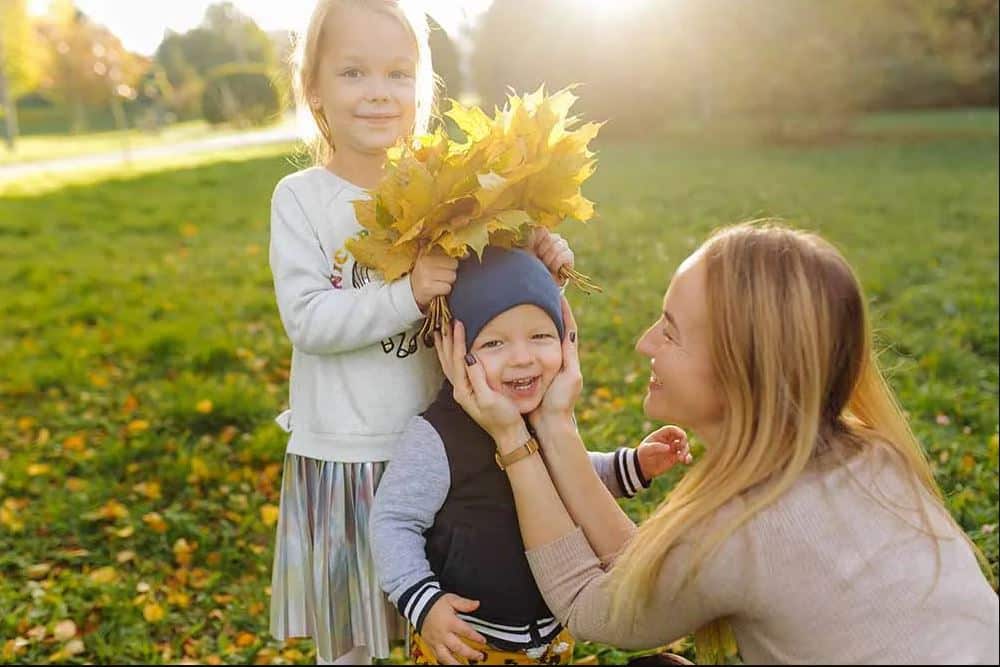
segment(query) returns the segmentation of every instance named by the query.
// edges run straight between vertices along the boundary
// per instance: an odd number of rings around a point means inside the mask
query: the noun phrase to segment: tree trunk
[[[15,148],[15,141],[18,135],[19,129],[18,130],[16,103],[12,94],[9,93],[4,61],[2,35],[0,37],[0,105],[5,109],[5,140],[8,150],[12,152]]]

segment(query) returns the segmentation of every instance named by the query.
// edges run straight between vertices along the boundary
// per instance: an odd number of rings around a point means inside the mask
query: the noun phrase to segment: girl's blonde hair
[[[310,149],[315,163],[322,164],[329,160],[335,149],[331,131],[323,109],[313,107],[309,102],[309,97],[318,91],[319,68],[329,31],[329,22],[336,9],[346,7],[360,7],[395,18],[413,38],[417,52],[417,66],[415,74],[416,110],[413,134],[422,134],[427,132],[435,110],[435,98],[439,82],[434,73],[429,42],[429,29],[426,15],[415,0],[317,0],[305,33],[297,38],[292,57],[293,76],[292,80],[297,104],[309,109],[319,134]]]
[[[739,494],[761,485],[742,514],[696,542],[682,585],[690,583],[707,556],[748,520],[788,491],[818,450],[888,448],[905,469],[919,497],[943,500],[928,462],[876,361],[865,298],[851,267],[834,247],[814,234],[792,230],[767,221],[755,221],[718,230],[700,249],[706,269],[706,288],[712,362],[723,403],[727,407],[718,442],[713,444],[645,523],[613,567],[614,613],[636,619],[649,601],[663,561],[679,541]],[[717,659],[727,625],[723,618],[694,633],[700,659]],[[927,505],[920,502],[923,531],[932,534]]]

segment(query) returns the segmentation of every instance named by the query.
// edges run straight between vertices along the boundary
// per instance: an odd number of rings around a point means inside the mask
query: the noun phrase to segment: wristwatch
[[[535,453],[539,450],[539,444],[534,436],[530,436],[525,443],[509,453],[502,456],[498,449],[495,453],[495,460],[500,469],[504,470],[511,465]]]

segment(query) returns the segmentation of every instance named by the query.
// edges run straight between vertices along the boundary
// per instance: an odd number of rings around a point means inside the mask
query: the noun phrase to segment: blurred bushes
[[[710,132],[734,127],[778,140],[800,134],[811,136],[842,133],[858,112],[874,109],[996,104],[996,0],[922,0],[918,2],[873,3],[866,0],[761,0],[753,3],[742,0],[625,0],[603,7],[590,7],[575,0],[506,0],[494,3],[479,25],[471,72],[485,106],[501,103],[508,86],[523,92],[544,82],[552,89],[581,82],[579,107],[588,119],[609,120],[602,135],[645,135],[683,125]]]
[[[202,98],[202,112],[205,119],[211,124],[230,123],[260,125],[275,120],[282,108],[281,96],[272,82],[272,77],[265,66],[257,64],[229,64],[214,69],[207,77]]]

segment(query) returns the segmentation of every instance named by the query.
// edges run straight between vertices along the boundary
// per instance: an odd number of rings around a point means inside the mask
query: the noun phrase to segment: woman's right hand
[[[575,404],[582,390],[583,380],[580,368],[577,344],[578,340],[577,326],[568,301],[562,297],[562,312],[565,332],[562,344],[563,362],[561,369],[549,386],[540,404],[529,416],[529,422],[540,435],[545,428],[555,425],[573,425],[573,412]]]
[[[421,312],[425,312],[431,301],[438,296],[446,296],[450,293],[457,276],[458,261],[436,249],[433,252],[419,255],[409,277],[410,283],[414,298]]]

